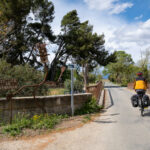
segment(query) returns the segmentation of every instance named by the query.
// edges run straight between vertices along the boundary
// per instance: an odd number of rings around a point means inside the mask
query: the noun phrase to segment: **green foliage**
[[[82,92],[83,90],[83,83],[81,81],[77,80],[75,80],[74,83],[74,92]],[[64,84],[66,90],[67,89],[69,91],[71,91],[71,80],[69,79],[67,79]]]
[[[98,112],[100,111],[102,107],[98,105],[96,100],[93,96],[92,99],[90,99],[86,102],[82,108],[75,111],[76,116],[77,115],[88,114]]]
[[[103,72],[104,75],[109,74],[109,79],[110,81],[118,83],[124,86],[126,86],[128,82],[133,82],[137,71],[138,71],[139,68],[135,66],[134,67],[134,63],[131,57],[132,56],[128,54],[123,51],[116,51],[115,53],[117,62],[113,63],[111,63],[105,67],[105,70]]]
[[[13,125],[9,125],[4,128],[3,127],[3,132],[4,134],[8,134],[12,136],[15,136],[21,133],[21,129],[20,126],[16,124],[11,124]]]
[[[10,124],[6,126],[3,127],[3,132],[4,134],[8,134],[12,136],[15,136],[20,134],[21,132],[22,134],[22,130],[27,128],[34,129],[34,130],[37,129],[50,129],[54,128],[54,126],[60,122],[63,118],[67,118],[69,116],[65,115],[58,115],[54,114],[50,115],[47,114],[43,115],[44,114],[40,115],[35,115],[31,118],[28,116],[30,115],[20,114],[16,116],[13,121],[12,124]]]
[[[29,128],[31,126],[32,122],[32,120],[30,120],[28,115],[24,115],[20,114],[16,116],[13,121],[12,124],[8,125],[3,127],[3,133],[6,134],[10,134],[11,136],[15,136],[21,133],[22,129],[27,128]]]
[[[89,83],[96,83],[97,81],[101,81],[102,80],[102,76],[100,74],[98,75],[91,73],[89,73],[88,77]]]
[[[18,87],[22,87],[24,85],[31,85],[39,83],[44,79],[44,76],[43,72],[39,71],[36,70],[28,65],[27,64],[23,66],[24,65],[19,65],[12,67],[11,64],[8,63],[4,60],[0,60],[0,79],[16,79],[18,82]],[[47,94],[48,89],[46,85],[44,85],[37,88],[36,93],[36,95],[43,95]],[[33,88],[24,88],[24,90],[20,93],[18,94],[21,96],[28,96],[32,95],[33,91]],[[5,90],[0,93],[0,96],[6,96],[6,95],[8,91]]]

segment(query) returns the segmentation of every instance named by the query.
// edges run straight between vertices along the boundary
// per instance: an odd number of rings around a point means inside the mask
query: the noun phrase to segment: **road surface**
[[[139,108],[133,108],[131,105],[130,98],[133,92],[125,88],[115,86],[110,83],[106,83],[106,87],[108,91],[106,105],[107,103],[107,108],[104,113],[103,113],[92,122],[82,127],[75,130],[62,133],[57,133],[53,135],[47,135],[47,137],[40,138],[33,141],[28,140],[10,141],[0,143],[0,150],[27,150],[31,149],[36,150],[76,150],[150,150],[150,110],[146,110],[144,118],[140,116]]]

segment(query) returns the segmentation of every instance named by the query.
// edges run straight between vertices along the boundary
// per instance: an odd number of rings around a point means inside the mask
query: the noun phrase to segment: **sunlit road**
[[[150,150],[150,110],[146,110],[144,118],[140,116],[139,108],[133,108],[131,105],[130,98],[133,94],[133,92],[131,92],[125,88],[116,87],[111,84],[112,83],[107,83],[109,95],[111,102],[110,107],[107,111],[105,115],[107,115],[100,118],[100,122],[103,120],[105,124],[105,127],[102,127],[105,133],[104,132],[105,135],[101,141],[100,141],[103,146],[103,150]]]
[[[47,135],[47,137],[37,139],[36,143],[41,144],[40,148],[33,142],[20,140],[18,141],[13,141],[1,143],[0,150],[23,150],[32,149],[53,150],[150,150],[150,110],[146,110],[144,118],[140,116],[139,108],[133,108],[131,105],[130,98],[133,93],[125,88],[119,87],[107,82],[106,87],[108,91],[106,96],[107,100],[106,102],[107,108],[104,113],[103,113],[94,121],[80,128],[62,133],[57,133],[53,135]]]

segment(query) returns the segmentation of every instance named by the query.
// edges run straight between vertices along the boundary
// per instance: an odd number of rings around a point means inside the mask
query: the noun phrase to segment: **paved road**
[[[150,150],[150,110],[146,110],[144,118],[140,116],[139,108],[134,108],[132,107],[130,102],[130,98],[133,94],[133,92],[131,92],[125,88],[115,87],[110,88],[109,85],[111,86],[113,85],[109,83],[110,84],[107,83],[109,94],[110,97],[112,102],[112,106],[107,110],[106,114],[108,115],[107,117],[103,117],[104,121],[105,123],[106,121],[106,126],[102,128],[105,130],[105,136],[103,140],[104,141],[101,141],[104,148],[104,150]],[[102,118],[98,118],[101,120]]]
[[[34,142],[19,141],[15,142],[9,142],[1,143],[0,150],[17,150],[31,149],[50,150],[150,150],[150,110],[146,110],[144,118],[140,116],[139,108],[133,108],[130,102],[130,98],[133,93],[125,88],[118,87],[108,83],[106,84],[108,91],[107,100],[106,105],[107,104],[108,109],[106,109],[104,113],[93,122],[75,130],[62,133],[58,133],[52,136],[48,136]],[[41,143],[41,147],[37,147],[37,143]]]

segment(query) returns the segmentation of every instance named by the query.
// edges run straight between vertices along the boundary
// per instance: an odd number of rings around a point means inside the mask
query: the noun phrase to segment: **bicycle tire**
[[[144,114],[144,108],[141,108],[141,115],[143,118]]]

